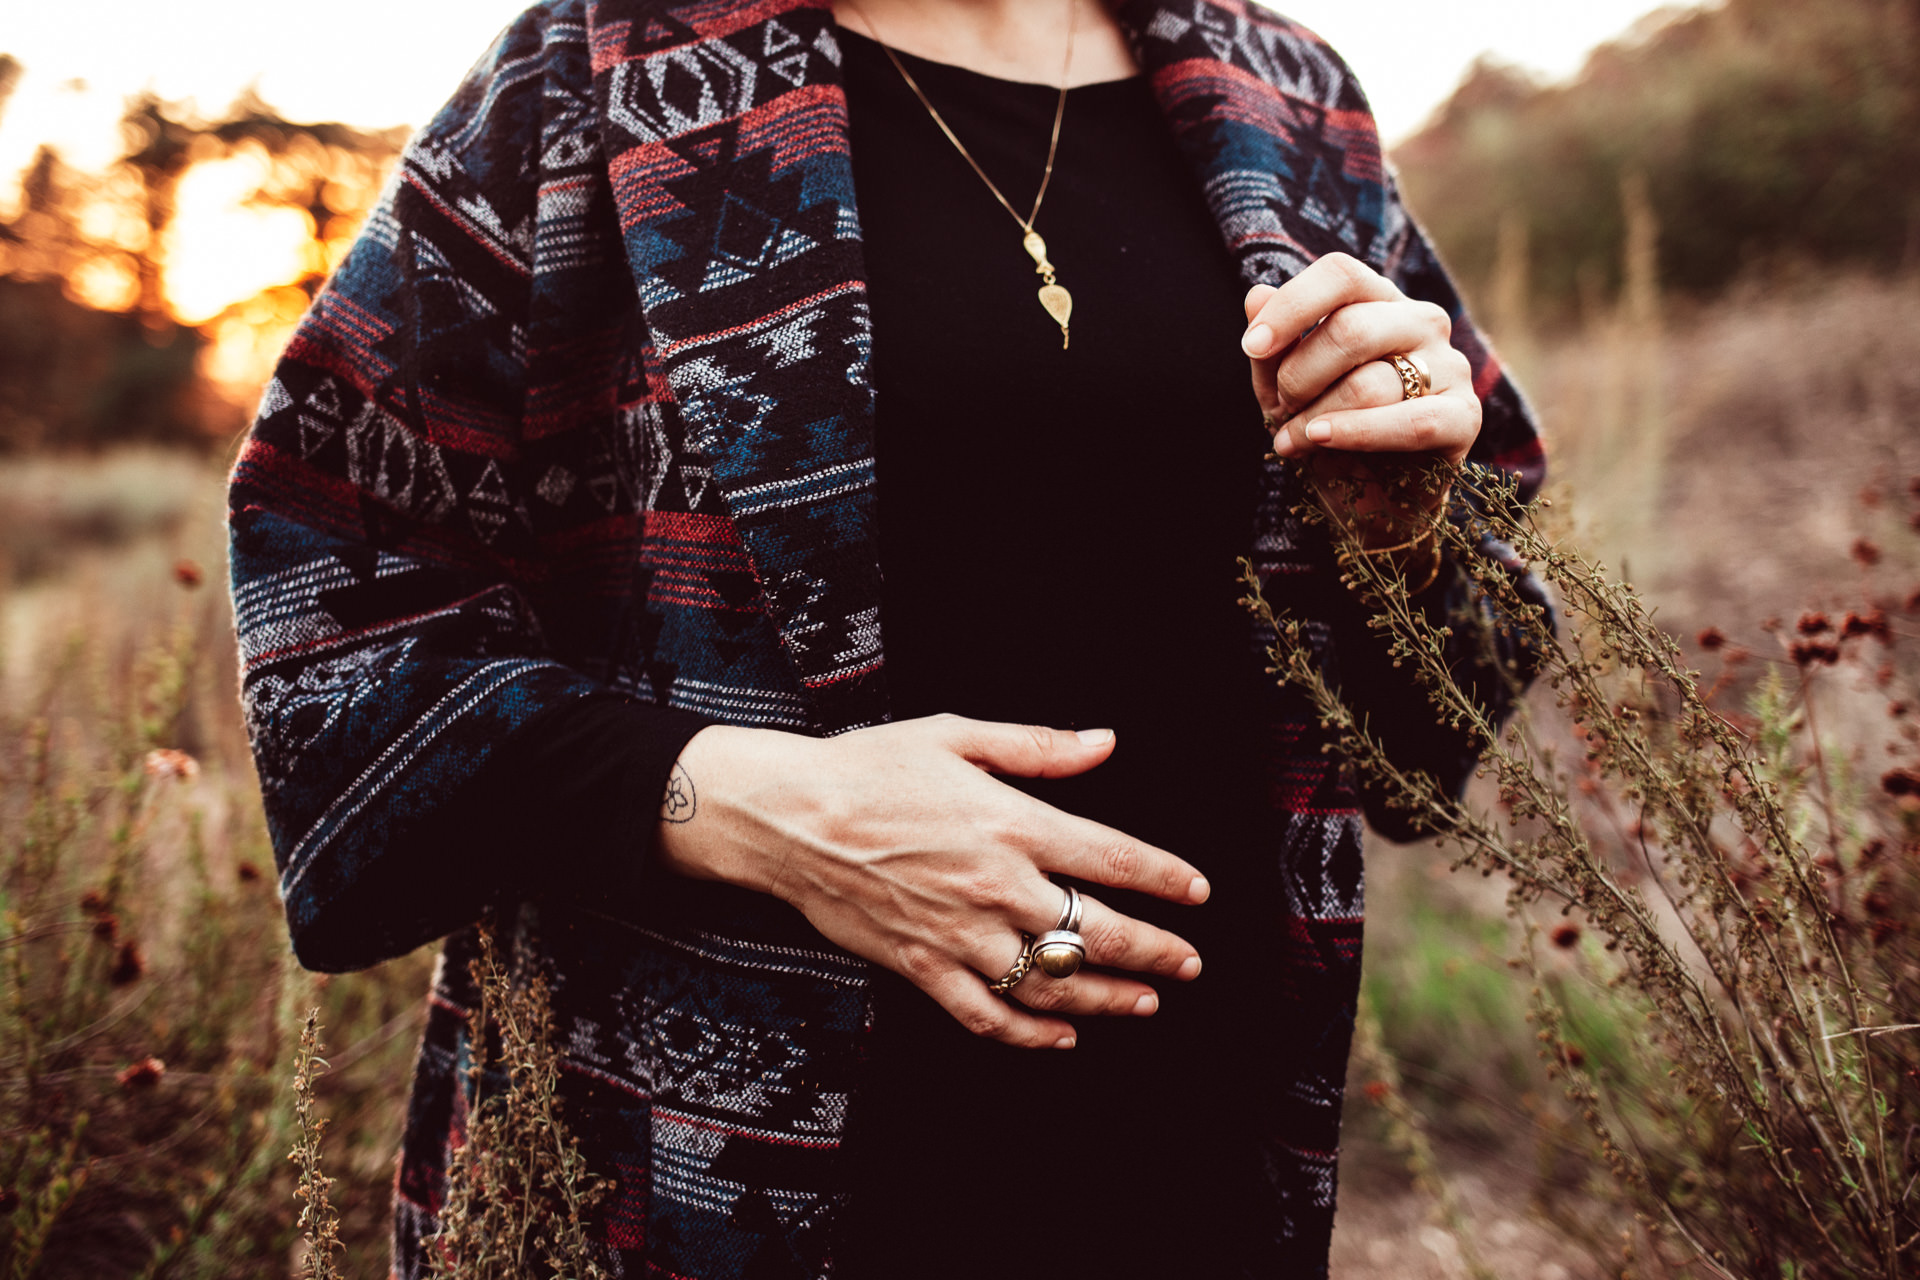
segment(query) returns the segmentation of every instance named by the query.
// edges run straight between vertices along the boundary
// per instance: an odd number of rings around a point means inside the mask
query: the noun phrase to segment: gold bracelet
[[[1443,556],[1441,543],[1437,536],[1434,540],[1432,561],[1430,569],[1423,581],[1416,587],[1409,587],[1406,593],[1410,596],[1417,595],[1432,586],[1437,580],[1442,566]]]
[[[1411,549],[1419,545],[1430,537],[1436,537],[1436,531],[1429,528],[1408,541],[1402,543],[1384,547],[1367,547],[1359,544],[1356,538],[1355,548],[1360,554],[1371,555],[1383,555]]]

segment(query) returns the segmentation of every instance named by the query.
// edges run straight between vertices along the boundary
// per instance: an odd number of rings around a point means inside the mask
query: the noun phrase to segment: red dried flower
[[[1849,551],[1853,558],[1864,567],[1871,567],[1878,564],[1882,557],[1882,550],[1877,544],[1866,538],[1857,538]]]
[[[1893,639],[1889,621],[1884,609],[1876,606],[1863,614],[1850,611],[1845,615],[1841,627],[1841,636],[1848,638],[1871,635],[1884,645],[1890,645]]]
[[[1564,949],[1570,949],[1577,944],[1581,936],[1581,928],[1575,923],[1567,921],[1555,926],[1550,935],[1551,940],[1555,946]]]
[[[1876,890],[1866,894],[1863,900],[1863,905],[1868,914],[1876,917],[1888,915],[1891,910],[1891,899],[1887,894],[1881,891]]]
[[[1718,627],[1709,627],[1698,633],[1696,640],[1699,647],[1708,651],[1715,651],[1721,649],[1727,642],[1727,636]]]
[[[1888,708],[1888,717],[1897,719],[1905,716],[1911,708],[1907,702],[1897,700],[1889,703]]]
[[[131,1064],[117,1074],[116,1079],[123,1089],[130,1091],[142,1088],[150,1088],[159,1082],[166,1070],[165,1062],[156,1057],[147,1057]]]
[[[80,911],[91,916],[111,911],[111,904],[105,892],[97,887],[84,892],[80,900]]]
[[[118,937],[118,921],[116,916],[111,913],[106,913],[95,917],[91,929],[94,936],[109,943],[115,942]]]
[[[243,883],[255,883],[262,879],[262,873],[258,865],[249,860],[242,860],[237,864],[236,873],[238,880]]]
[[[1920,796],[1920,768],[1909,766],[1892,770],[1883,775],[1881,782],[1882,790],[1893,797]]]
[[[1364,1092],[1369,1101],[1379,1103],[1385,1100],[1391,1092],[1390,1088],[1384,1081],[1374,1080],[1368,1082],[1364,1087]]]
[[[144,958],[136,942],[130,938],[121,942],[116,951],[114,966],[107,977],[113,986],[126,986],[139,979],[146,972]]]
[[[1794,642],[1789,649],[1790,656],[1795,663],[1803,667],[1815,663],[1831,665],[1837,663],[1841,655],[1837,644],[1822,640],[1803,640]]]
[[[1830,631],[1833,623],[1824,611],[1812,610],[1802,613],[1796,624],[1796,628],[1802,635],[1811,637]]]
[[[1569,1067],[1578,1069],[1586,1063],[1586,1055],[1580,1047],[1570,1042],[1562,1042],[1559,1048],[1561,1060]]]
[[[191,756],[180,750],[168,748],[149,751],[144,762],[144,771],[148,776],[160,779],[175,779],[188,780],[197,776],[200,769],[199,763]]]
[[[176,583],[187,589],[194,589],[201,585],[204,579],[204,574],[200,565],[192,559],[183,558],[176,561],[172,571],[172,575]]]

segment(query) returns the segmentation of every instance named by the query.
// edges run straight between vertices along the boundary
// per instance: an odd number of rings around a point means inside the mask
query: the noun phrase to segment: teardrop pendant
[[[1063,350],[1068,348],[1069,332],[1068,324],[1072,309],[1072,298],[1068,290],[1059,284],[1047,283],[1039,289],[1038,296],[1042,306],[1061,329],[1063,337]]]

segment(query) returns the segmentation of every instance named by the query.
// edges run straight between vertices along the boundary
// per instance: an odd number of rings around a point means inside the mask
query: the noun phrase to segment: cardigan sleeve
[[[535,510],[544,476],[528,460],[530,363],[558,344],[544,336],[535,265],[554,235],[578,237],[578,226],[550,216],[542,142],[556,112],[575,110],[589,73],[553,53],[548,6],[537,6],[511,25],[439,115],[406,147],[395,176],[343,263],[318,295],[284,351],[230,480],[230,562],[245,709],[293,947],[304,964],[331,970],[368,966],[468,923],[488,901],[538,885],[597,894],[641,862],[667,766],[701,719],[641,703],[557,659],[537,600],[549,562]],[[585,822],[538,794],[540,738],[572,741],[604,811]],[[577,366],[581,412],[614,415],[621,396],[600,365],[562,351]],[[631,312],[631,282],[612,272],[605,287]],[[526,844],[542,825],[560,840]],[[580,424],[540,423],[548,437]],[[578,223],[581,201],[559,204]],[[567,802],[589,803],[577,785]]]
[[[1533,499],[1545,478],[1545,458],[1533,411],[1473,321],[1430,242],[1405,207],[1390,173],[1385,184],[1385,212],[1371,264],[1411,297],[1439,304],[1453,318],[1452,344],[1468,358],[1483,411],[1482,427],[1463,469],[1483,480],[1511,477],[1523,502]],[[1478,747],[1467,735],[1437,723],[1409,667],[1394,667],[1381,634],[1367,626],[1368,611],[1350,591],[1336,590],[1324,605],[1334,639],[1330,673],[1401,767],[1429,772],[1448,794],[1459,795],[1478,763]],[[1416,599],[1431,621],[1453,626],[1443,658],[1457,680],[1502,722],[1538,669],[1538,657],[1522,627],[1510,624],[1449,553],[1435,582]],[[1545,590],[1504,544],[1483,537],[1475,552],[1511,576],[1521,600],[1551,608]],[[1390,838],[1405,840],[1422,834],[1404,812],[1390,808],[1376,791],[1363,787],[1362,801],[1372,825]],[[1476,484],[1456,486],[1455,521],[1466,520]]]

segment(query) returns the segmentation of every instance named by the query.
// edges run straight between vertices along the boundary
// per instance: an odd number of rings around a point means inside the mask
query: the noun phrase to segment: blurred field
[[[385,1208],[426,973],[426,956],[330,982],[297,971],[288,954],[238,706],[230,614],[223,587],[222,467],[204,454],[132,449],[97,456],[0,458],[0,541],[9,562],[0,607],[0,987],[0,1275],[57,1277],[286,1275],[294,1246],[288,1098],[293,1032],[309,1004],[323,1007],[334,1069],[319,1088],[333,1123],[328,1152],[359,1274],[383,1274]]]

